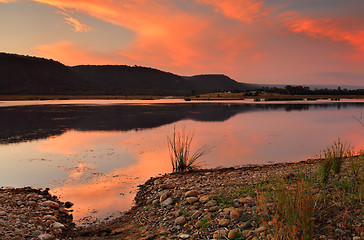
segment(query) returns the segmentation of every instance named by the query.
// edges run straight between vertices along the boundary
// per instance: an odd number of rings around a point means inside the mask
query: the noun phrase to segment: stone
[[[72,202],[68,201],[66,201],[65,204],[65,208],[71,208],[74,204]]]
[[[38,236],[38,239],[41,240],[50,240],[54,239],[54,236],[49,234],[42,234]]]
[[[172,198],[168,198],[160,204],[162,205],[160,206],[165,207],[173,204],[173,199]]]
[[[41,206],[46,207],[59,208],[59,204],[53,201],[48,200],[46,201],[42,203],[41,202]]]
[[[169,195],[169,191],[162,193],[159,200],[161,202],[165,201],[168,197]]]
[[[248,196],[244,198],[240,198],[239,201],[239,203],[243,204],[250,203],[254,203],[254,199],[249,196]]]
[[[354,235],[353,240],[360,240],[361,238],[357,236],[355,236]]]
[[[37,230],[34,231],[30,234],[35,237],[39,237],[37,236],[41,235],[41,231]]]
[[[46,220],[44,221],[49,220],[57,221],[57,218],[55,216],[51,215],[45,215],[44,217],[43,215],[43,220]]]
[[[178,225],[183,225],[187,222],[185,217],[183,216],[179,216],[181,217],[177,217],[175,220],[175,224]]]
[[[54,222],[52,225],[53,228],[56,229],[64,229],[65,227],[65,225],[58,222]]]
[[[215,231],[213,235],[213,238],[216,239],[222,239],[228,235],[228,231],[224,229],[220,229],[220,230]]]
[[[228,234],[228,238],[230,239],[234,239],[238,236],[239,232],[240,231],[236,228],[231,230],[230,230]]]
[[[193,219],[197,219],[202,213],[201,211],[197,210],[191,215],[192,220]]]
[[[31,207],[36,205],[37,203],[34,201],[28,201],[26,205],[28,206],[32,206]]]
[[[238,211],[234,210],[233,209],[230,213],[230,219],[234,221],[238,219],[239,219],[240,215],[240,213]]]
[[[176,185],[175,183],[168,183],[160,185],[160,188],[163,189],[173,189],[177,186]]]
[[[248,221],[244,222],[240,224],[240,228],[245,229],[247,229],[251,227],[251,221]]]
[[[206,203],[210,200],[210,196],[206,195],[202,196],[199,198],[199,200],[201,203]]]
[[[0,211],[0,216],[6,216],[8,214],[4,211]]]
[[[261,227],[260,227],[254,230],[254,232],[259,233],[264,232],[267,228],[263,226]]]
[[[192,204],[198,201],[198,198],[196,197],[189,197],[186,199],[188,203]]]
[[[181,233],[181,235],[180,233],[178,237],[182,239],[186,239],[190,238],[190,235],[188,234]]]
[[[334,232],[337,234],[341,234],[340,235],[344,233],[344,231],[342,229],[338,228],[336,228]]]
[[[209,208],[210,213],[211,212],[215,212],[219,210],[219,207],[217,206],[213,206]]]
[[[224,219],[219,220],[218,224],[222,227],[225,227],[229,225],[230,223],[230,221],[229,220],[224,218]]]
[[[218,203],[214,200],[212,200],[208,201],[205,205],[205,207],[210,207],[218,205],[216,204]]]
[[[199,191],[197,190],[191,190],[185,193],[185,195],[186,199],[188,197],[195,197],[199,195]]]

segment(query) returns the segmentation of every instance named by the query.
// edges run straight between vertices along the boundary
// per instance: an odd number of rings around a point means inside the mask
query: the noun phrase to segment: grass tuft
[[[172,137],[168,137],[168,144],[173,171],[174,172],[179,172],[195,170],[200,167],[197,161],[199,158],[209,153],[213,148],[207,145],[204,145],[191,155],[191,144],[193,139],[194,133],[186,133],[185,128],[180,131],[176,131],[174,127],[174,129]]]

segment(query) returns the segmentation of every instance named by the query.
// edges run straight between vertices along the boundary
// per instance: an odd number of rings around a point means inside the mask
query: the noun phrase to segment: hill
[[[215,90],[242,90],[253,88],[253,85],[245,84],[240,83],[224,75],[201,75],[185,77],[156,69],[138,66],[114,65],[83,65],[70,67],[56,61],[42,58],[26,56],[4,53],[0,53],[0,94],[17,95],[53,95],[57,94],[62,95],[132,95],[187,95],[193,92],[200,93],[206,93]]]

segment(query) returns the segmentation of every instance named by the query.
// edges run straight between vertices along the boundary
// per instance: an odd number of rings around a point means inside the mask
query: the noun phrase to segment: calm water
[[[305,102],[277,103],[255,103],[249,101],[189,103],[178,100],[165,100],[161,101],[56,101],[24,102],[0,102],[0,186],[16,186],[50,187],[53,193],[61,197],[61,200],[74,202],[74,216],[77,221],[85,217],[103,218],[120,211],[128,210],[135,195],[137,187],[151,177],[171,171],[171,167],[167,145],[167,136],[172,134],[174,127],[196,132],[193,143],[196,147],[206,144],[213,146],[212,152],[201,159],[201,165],[206,168],[238,166],[248,164],[260,164],[306,160],[313,157],[339,137],[359,149],[364,147],[364,129],[355,118],[363,120],[364,102],[338,102],[320,101],[311,103]]]

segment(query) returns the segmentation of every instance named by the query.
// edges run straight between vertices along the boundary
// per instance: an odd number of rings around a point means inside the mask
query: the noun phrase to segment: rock
[[[165,201],[168,197],[169,195],[169,191],[162,193],[159,200],[161,202]]]
[[[8,214],[4,211],[0,211],[0,216],[6,216]]]
[[[245,229],[247,229],[251,227],[251,221],[248,221],[244,222],[240,224],[240,228]]]
[[[256,229],[255,228],[254,232],[259,233],[263,232],[268,228],[264,227],[260,227]]]
[[[175,219],[175,224],[178,225],[183,225],[187,222],[185,217],[183,216],[181,216]]]
[[[160,185],[160,188],[163,189],[173,189],[177,186],[176,185],[175,183],[168,183]]]
[[[41,202],[41,206],[46,207],[59,208],[59,204],[53,201],[48,200],[46,201],[42,203]]]
[[[218,203],[214,200],[212,200],[208,201],[205,205],[206,207],[210,207],[218,205],[216,204]]]
[[[160,204],[162,205],[160,206],[165,207],[173,204],[173,199],[172,198],[168,198]]]
[[[215,212],[219,210],[219,207],[217,206],[213,206],[209,208],[210,213],[211,212]]]
[[[344,233],[344,231],[342,229],[338,228],[336,228],[334,232],[336,233],[334,234],[340,234],[340,235]]]
[[[188,203],[192,204],[198,201],[198,198],[196,197],[189,197],[186,199]]]
[[[248,196],[244,198],[240,198],[239,201],[239,203],[243,204],[250,203],[254,203],[254,199],[249,196]]]
[[[201,211],[197,210],[192,214],[191,218],[193,219],[197,219],[202,213]]]
[[[44,217],[43,215],[43,220],[46,220],[44,221],[49,220],[57,221],[57,218],[55,216],[51,215],[45,215]]]
[[[213,238],[216,239],[224,239],[224,236],[225,238],[228,234],[228,231],[224,229],[220,229],[220,230],[215,231],[213,235]]]
[[[182,233],[177,236],[182,239],[187,239],[191,237],[189,236],[191,235]]]
[[[29,201],[25,204],[28,206],[35,206],[37,203],[34,201]]]
[[[353,240],[360,240],[361,238],[357,236],[355,236],[354,235]]]
[[[230,213],[230,219],[234,221],[238,219],[239,219],[240,215],[240,213],[238,211],[234,210],[233,209]]]
[[[199,195],[199,191],[197,190],[191,190],[185,193],[185,195],[186,199],[188,197],[195,197]]]
[[[41,240],[50,240],[54,239],[54,236],[49,234],[42,234],[38,236],[38,239]]]
[[[41,231],[37,230],[34,231],[30,234],[35,237],[39,237],[37,236],[41,235]]]
[[[66,201],[65,204],[65,208],[71,208],[74,204],[72,202]]]
[[[230,223],[231,222],[227,219],[221,219],[218,223],[221,227],[225,227],[229,225]]]
[[[239,234],[239,230],[236,228],[231,230],[230,230],[228,234],[228,238],[230,239],[234,239],[237,238],[238,234]]]
[[[65,225],[58,222],[54,222],[52,225],[53,228],[56,229],[64,229],[65,227]]]
[[[210,196],[206,195],[202,196],[199,198],[199,200],[201,203],[206,203],[210,200]]]

